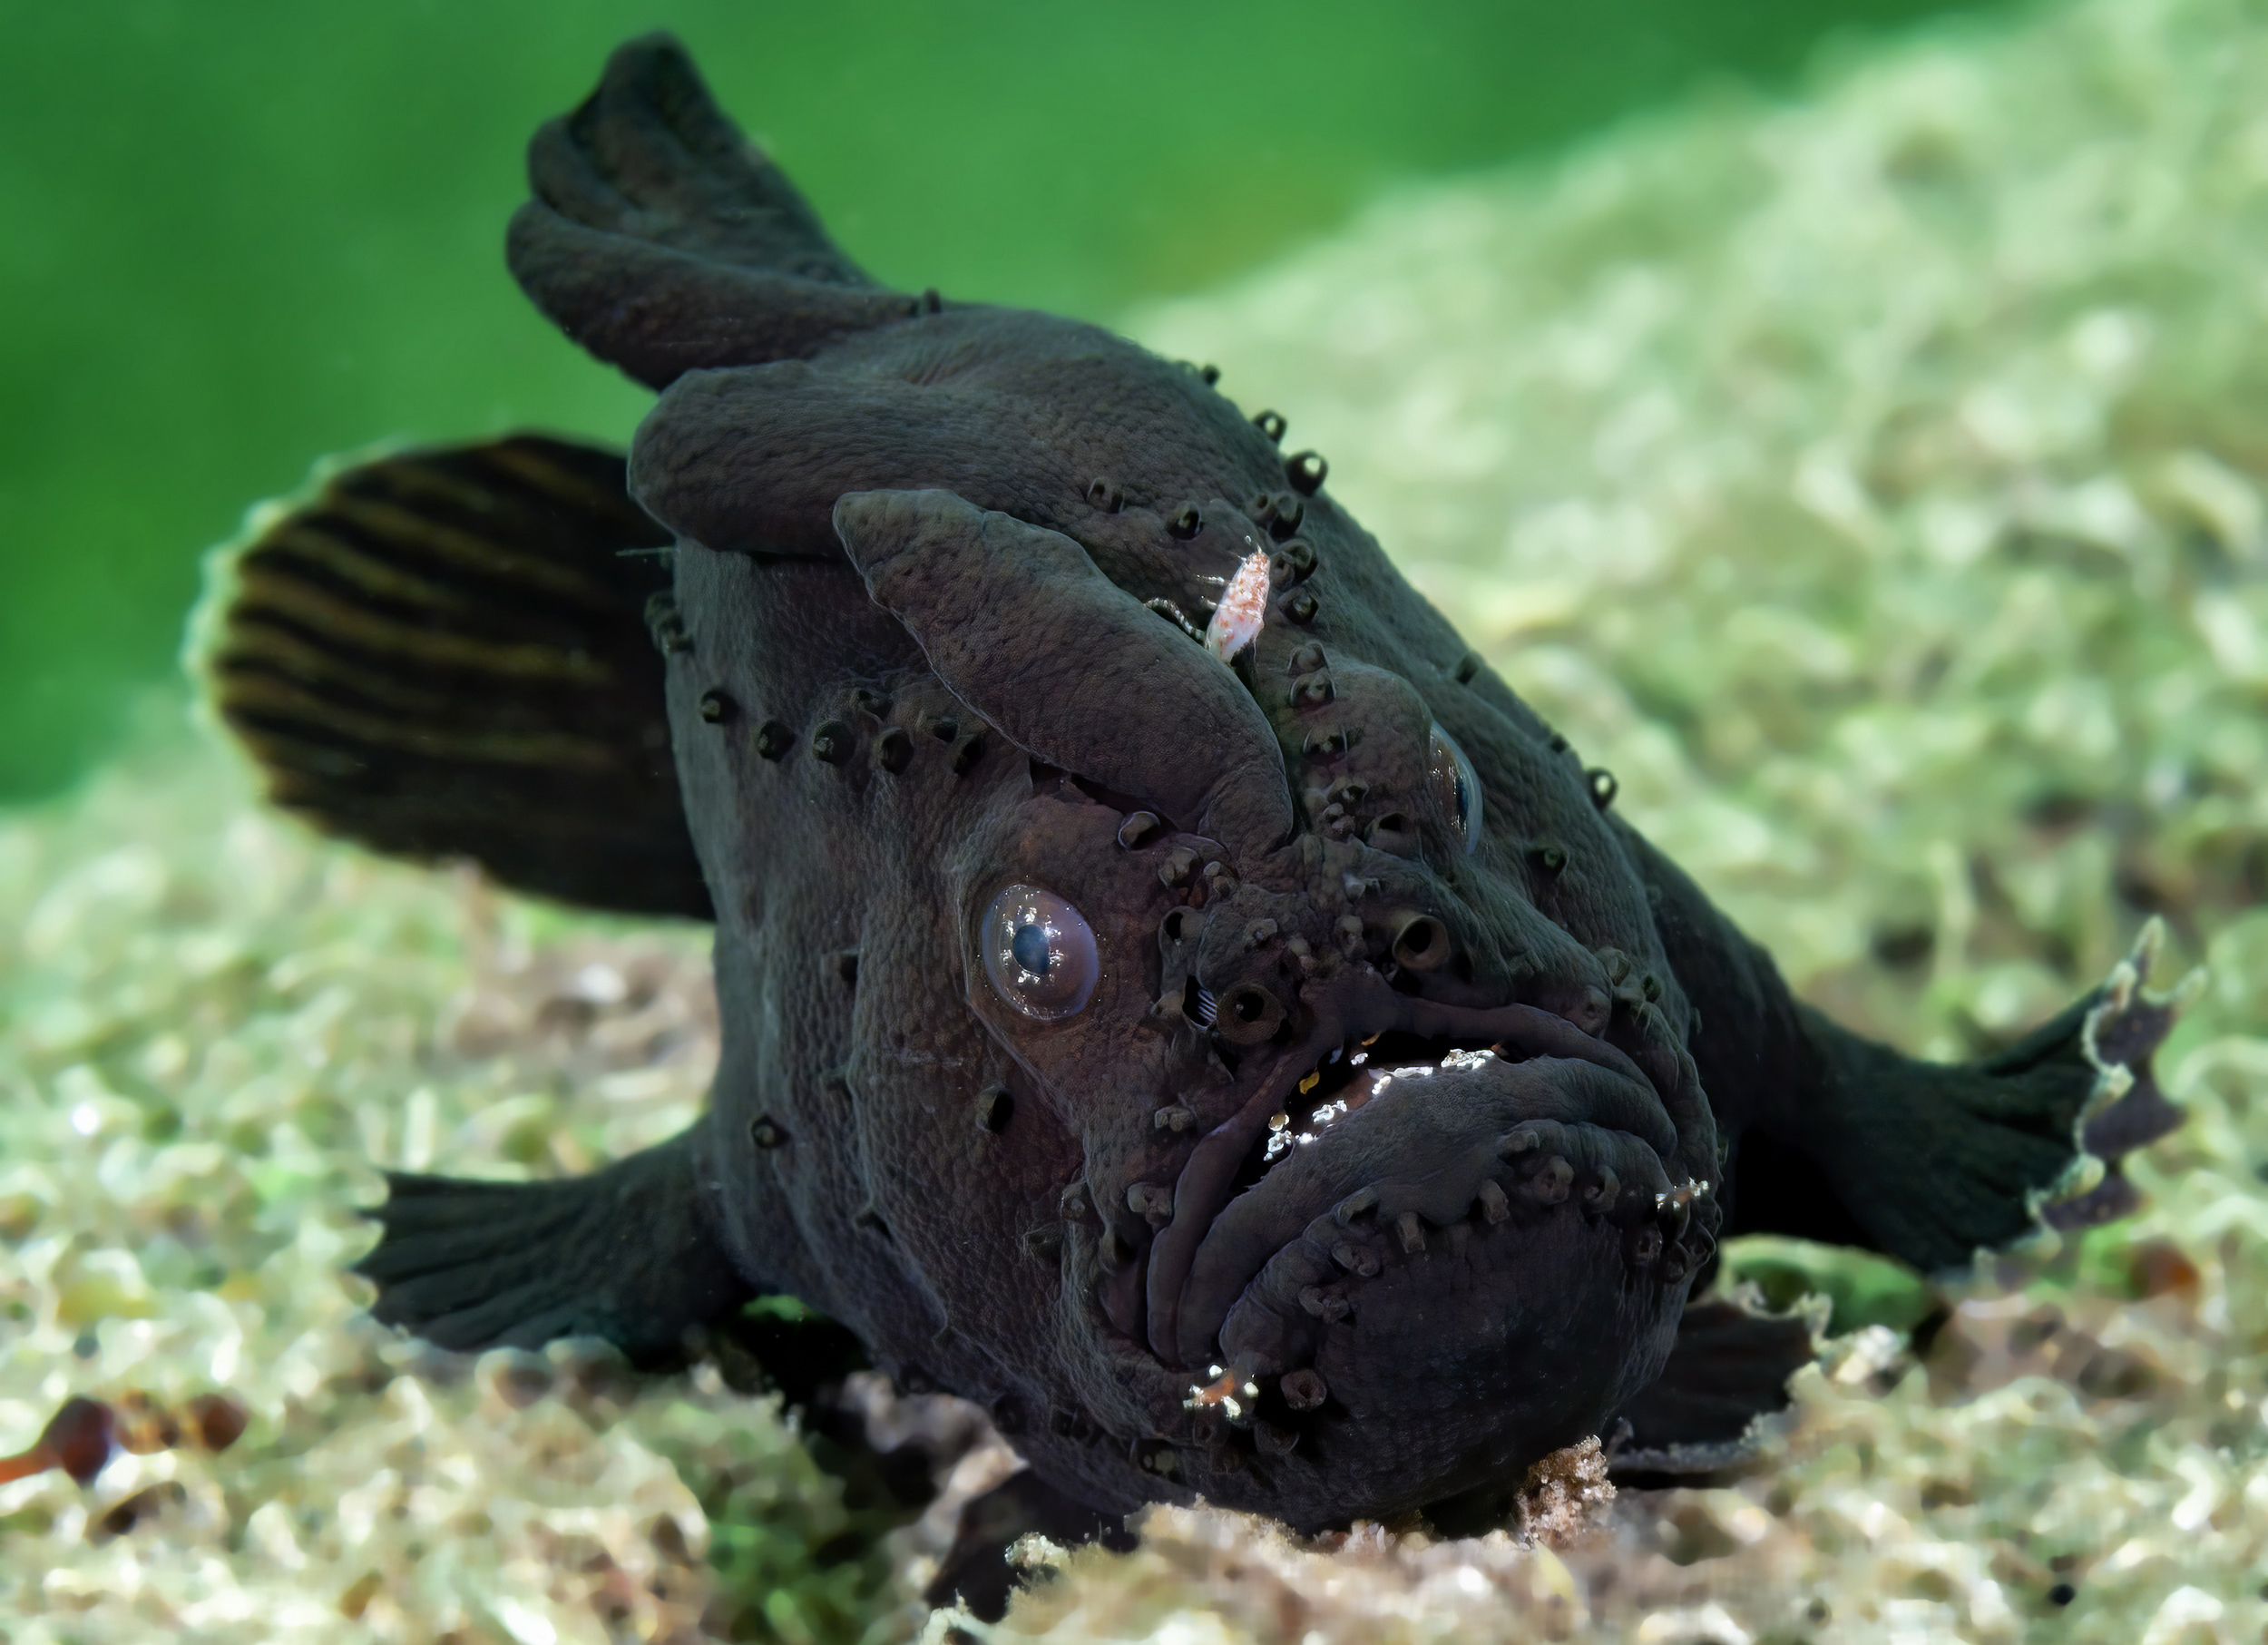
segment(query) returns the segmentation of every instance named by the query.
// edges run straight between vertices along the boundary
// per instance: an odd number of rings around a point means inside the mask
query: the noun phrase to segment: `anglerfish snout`
[[[1645,1080],[1595,1060],[1480,1050],[1417,1057],[1415,1037],[1398,1032],[1374,1037],[1361,1067],[1322,1103],[1276,1127],[1266,1172],[1212,1220],[1180,1295],[1176,1343],[1184,1365],[1221,1365],[1282,1393],[1268,1419],[1310,1453],[1359,1454],[1397,1490],[1438,1493],[1599,1430],[1618,1408],[1660,1373],[1695,1264],[1687,1203],[1700,1187],[1672,1179],[1676,1135]]]

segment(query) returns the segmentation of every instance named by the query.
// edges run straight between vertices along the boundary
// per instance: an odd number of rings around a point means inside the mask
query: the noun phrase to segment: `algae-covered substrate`
[[[941,1544],[943,1510],[903,1527],[817,1464],[769,1401],[734,1391],[716,1367],[639,1382],[587,1345],[463,1360],[373,1327],[346,1267],[368,1242],[379,1163],[502,1176],[573,1171],[670,1133],[698,1103],[715,1037],[701,932],[591,920],[318,841],[260,806],[216,744],[160,729],[71,800],[0,820],[0,1451],[26,1448],[73,1395],[107,1402],[134,1442],[84,1487],[55,1469],[0,1484],[0,1634],[16,1645],[144,1640],[499,1640],[929,1638],[1211,1640],[2256,1640],[2268,1616],[2268,11],[2232,0],[2114,0],[1877,54],[1776,107],[1725,99],[1629,129],[1548,173],[1482,178],[1405,196],[1239,289],[1137,318],[1156,347],[1224,367],[1223,387],[1333,458],[1332,486],[1516,687],[1619,779],[1619,804],[1767,945],[1807,996],[1903,1044],[1953,1057],[1994,1045],[2103,977],[2152,913],[2169,931],[2156,980],[2210,970],[2158,1068],[2190,1121],[2131,1163],[2146,1209],[2080,1240],[2041,1243],[1956,1287],[1768,1243],[1735,1249],[1733,1268],[1784,1302],[1811,1279],[1833,1296],[1833,1337],[1751,1467],[1696,1489],[1624,1490],[1585,1532],[1458,1542],[1401,1524],[1301,1543],[1260,1522],[1203,1511],[1154,1511],[1134,1553],[1027,1548],[1037,1580],[1000,1626],[927,1611],[914,1597]],[[960,1465],[965,1489],[1010,1464],[981,1444]]]

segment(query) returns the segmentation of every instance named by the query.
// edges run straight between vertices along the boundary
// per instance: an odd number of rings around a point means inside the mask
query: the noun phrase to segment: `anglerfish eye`
[[[1483,799],[1477,775],[1468,758],[1455,741],[1436,723],[1430,728],[1427,782],[1454,837],[1467,854],[1474,848],[1481,827]]]
[[[1044,1022],[1061,1021],[1080,1012],[1091,998],[1099,975],[1098,950],[1091,929],[1075,907],[1054,894],[1022,883],[1007,886],[996,896],[984,916],[981,938],[987,977],[1001,998],[1022,1013]]]

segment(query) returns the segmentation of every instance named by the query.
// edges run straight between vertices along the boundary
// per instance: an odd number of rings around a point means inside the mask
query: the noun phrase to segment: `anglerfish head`
[[[1267,579],[1242,637],[1202,639],[1113,581],[1073,538],[934,491],[851,494],[835,522],[872,595],[904,622],[948,689],[1031,756],[1029,779],[978,819],[949,866],[965,1002],[1084,1147],[1084,1174],[1063,1193],[1062,1288],[1073,1331],[1120,1390],[1111,1424],[1147,1427],[1131,1448],[1152,1495],[1187,1488],[1306,1523],[1401,1510],[1500,1477],[1606,1425],[1662,1368],[1690,1280],[1712,1249],[1715,1129],[1684,1042],[1686,1011],[1595,778],[1501,686],[1383,663],[1425,608],[1400,583],[1329,635],[1280,614],[1315,563],[1222,499],[1206,504],[1224,612],[1241,572]]]

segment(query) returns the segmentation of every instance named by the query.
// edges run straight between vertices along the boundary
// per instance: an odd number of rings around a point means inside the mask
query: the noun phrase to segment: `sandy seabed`
[[[949,1638],[1312,1642],[1459,1640],[2257,1641],[2268,1615],[2268,8],[2231,0],[2102,0],[1855,60],[1786,104],[1708,103],[1630,128],[1548,172],[1481,178],[1386,201],[1339,236],[1231,290],[1137,317],[1154,346],[1224,367],[1223,387],[1333,458],[1332,487],[1518,689],[1620,781],[1620,805],[1771,948],[1807,997],[1906,1045],[1952,1057],[2000,1043],[2104,975],[2151,913],[2171,932],[2159,981],[2202,963],[2210,977],[2158,1064],[2189,1125],[2133,1162],[2142,1215],[1944,1288],[1759,1244],[1732,1265],[1784,1293],[1806,1271],[1834,1295],[1836,1335],[1751,1469],[1706,1488],[1624,1493],[1580,1531],[1452,1542],[1403,1525],[1304,1543],[1241,1515],[1154,1510],[1137,1552],[1029,1551],[1044,1573],[998,1626],[927,1611],[914,1597],[947,1529],[939,1513],[891,1532],[813,1459],[771,1402],[733,1392],[713,1370],[640,1382],[587,1344],[468,1360],[372,1327],[345,1267],[368,1243],[378,1162],[503,1176],[576,1170],[668,1135],[694,1111],[715,1050],[702,933],[582,918],[319,842],[260,807],[227,754],[159,730],[66,803],[0,819],[0,1449],[28,1448],[73,1396],[106,1401],[132,1443],[85,1487],[54,1469],[0,1484],[0,1636],[17,1645],[152,1640],[556,1641]],[[966,1487],[1002,1463],[982,1445],[961,1464]],[[243,1415],[225,1449],[196,1414]],[[1934,1309],[1925,1353],[1898,1328]]]

